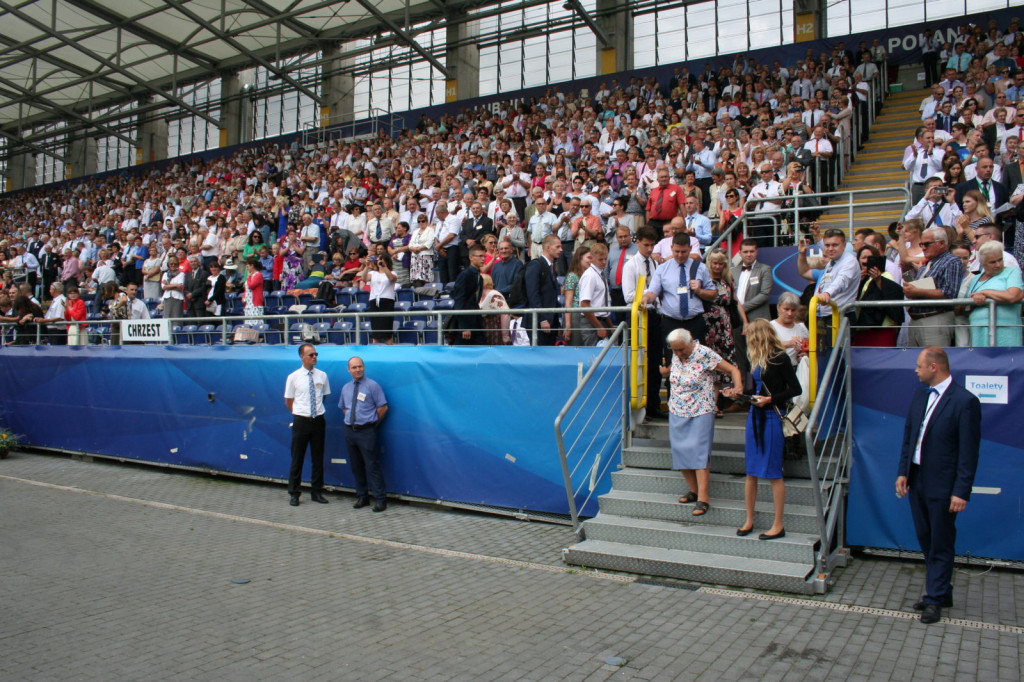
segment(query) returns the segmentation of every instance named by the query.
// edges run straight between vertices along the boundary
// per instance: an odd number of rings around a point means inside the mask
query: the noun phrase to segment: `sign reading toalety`
[[[965,388],[977,396],[981,403],[998,404],[1008,404],[1008,376],[967,375],[965,379]]]

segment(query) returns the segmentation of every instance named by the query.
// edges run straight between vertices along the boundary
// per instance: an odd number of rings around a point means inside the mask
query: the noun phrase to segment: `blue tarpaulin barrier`
[[[123,347],[6,348],[0,355],[0,417],[3,425],[24,436],[29,445],[239,474],[287,479],[291,421],[283,400],[284,377],[301,366],[295,346],[208,347],[127,346]],[[358,353],[366,362],[367,375],[381,383],[391,407],[382,430],[384,471],[389,492],[440,500],[555,513],[569,513],[552,423],[582,375],[599,354],[596,348],[412,347],[363,347],[319,346],[319,368],[328,374],[332,392],[327,408],[326,484],[352,488],[355,484],[347,464],[338,399],[342,385],[349,380],[347,360]],[[616,419],[594,425],[603,430],[594,441],[618,443]],[[621,376],[609,371],[596,390],[620,392]],[[609,489],[611,467],[597,484],[597,495]],[[621,355],[613,352],[604,362],[621,362]],[[596,495],[585,513],[596,513]],[[309,478],[308,457],[303,480]]]

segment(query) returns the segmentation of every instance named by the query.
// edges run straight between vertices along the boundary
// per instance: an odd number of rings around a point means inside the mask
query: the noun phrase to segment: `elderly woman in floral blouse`
[[[661,376],[669,378],[669,427],[673,468],[681,471],[691,491],[678,500],[682,503],[695,503],[694,516],[705,515],[709,509],[709,461],[713,441],[716,405],[715,372],[727,373],[732,379],[732,387],[723,390],[722,394],[729,398],[737,393],[736,387],[743,387],[742,378],[737,367],[721,358],[717,353],[696,341],[687,329],[677,329],[668,334],[667,341],[673,353],[671,367],[664,365],[660,367]]]

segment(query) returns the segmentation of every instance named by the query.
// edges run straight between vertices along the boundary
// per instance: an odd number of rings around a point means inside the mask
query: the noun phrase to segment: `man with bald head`
[[[342,387],[339,405],[343,412],[344,434],[349,464],[355,479],[356,501],[353,507],[358,509],[369,505],[368,495],[371,491],[374,497],[373,512],[383,512],[387,508],[385,483],[379,457],[379,427],[388,411],[388,403],[380,384],[365,375],[365,363],[359,356],[353,356],[347,366],[352,379]]]
[[[906,421],[895,487],[897,497],[909,499],[915,529],[926,564],[925,596],[912,607],[921,613],[921,622],[929,625],[941,619],[941,609],[953,607],[952,580],[955,551],[957,515],[965,510],[970,497],[978,462],[981,431],[981,412],[979,399],[951,377],[948,356],[942,348],[932,346],[922,349],[917,358],[915,372],[923,387],[918,389],[911,400]]]

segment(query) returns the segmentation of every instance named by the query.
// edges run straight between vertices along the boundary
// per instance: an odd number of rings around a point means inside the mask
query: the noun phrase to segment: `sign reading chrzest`
[[[170,342],[170,329],[168,320],[158,319],[154,320],[121,320],[121,342]]]
[[[966,375],[965,380],[965,387],[979,398],[980,403],[999,404],[1008,404],[1008,376],[1001,376]]]

